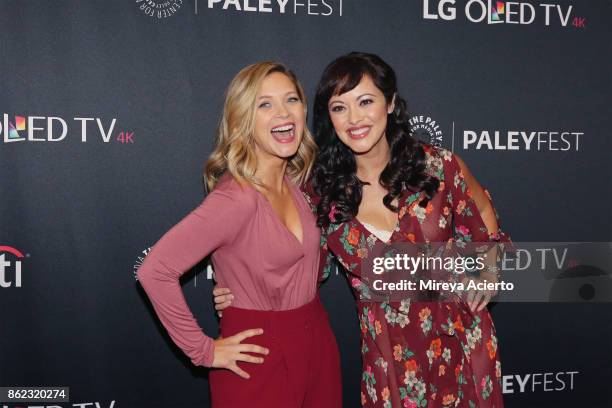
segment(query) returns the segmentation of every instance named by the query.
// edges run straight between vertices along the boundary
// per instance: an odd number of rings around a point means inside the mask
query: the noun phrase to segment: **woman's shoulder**
[[[247,181],[239,180],[228,171],[226,171],[219,179],[212,191],[208,194],[207,198],[213,198],[218,201],[225,203],[229,206],[234,206],[238,205],[245,209],[256,209],[256,190]]]
[[[440,146],[436,146],[425,142],[420,142],[421,147],[422,147],[425,154],[426,160],[429,161],[436,159],[440,159],[444,162],[451,162],[455,156],[453,152]]]
[[[456,165],[456,157],[450,150],[423,142],[419,142],[425,154],[426,173],[444,180],[445,173],[448,173],[448,170]]]

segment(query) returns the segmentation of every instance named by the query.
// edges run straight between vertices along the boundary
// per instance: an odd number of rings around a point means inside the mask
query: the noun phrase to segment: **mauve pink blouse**
[[[211,253],[217,282],[223,287],[229,288],[235,296],[231,305],[240,308],[262,310],[283,310],[297,308],[311,301],[316,296],[319,259],[320,231],[316,224],[316,220],[298,187],[287,178],[302,224],[303,244],[284,226],[266,198],[250,185],[241,187],[232,176],[226,173],[211,193],[193,210],[159,239],[148,254],[137,272],[138,279],[151,301],[156,313],[172,339],[196,365],[211,366],[213,361],[214,344],[212,339],[204,334],[187,305],[178,278]]]

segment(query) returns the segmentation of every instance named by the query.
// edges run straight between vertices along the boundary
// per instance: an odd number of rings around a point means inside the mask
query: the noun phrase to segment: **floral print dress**
[[[363,407],[399,408],[430,407],[502,407],[501,371],[497,338],[491,316],[486,308],[479,312],[471,312],[467,304],[456,296],[456,301],[418,301],[407,299],[396,301],[368,301],[368,285],[361,275],[361,263],[380,240],[356,219],[345,222],[330,224],[322,235],[321,263],[323,268],[320,279],[327,278],[331,269],[331,260],[334,255],[346,271],[356,300],[361,332],[362,374],[361,381],[361,402]],[[468,189],[457,161],[450,151],[423,144],[427,162],[427,172],[439,178],[441,187],[425,208],[418,205],[425,193],[405,190],[400,197],[397,226],[388,243],[409,242],[443,242],[454,239],[469,242],[495,242],[503,248],[502,242],[512,242],[500,229],[497,233],[489,234]],[[317,197],[306,196],[313,207]]]

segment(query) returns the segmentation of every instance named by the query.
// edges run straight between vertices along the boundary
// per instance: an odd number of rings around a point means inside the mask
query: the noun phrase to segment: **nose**
[[[348,108],[349,122],[352,125],[356,124],[361,120],[361,116],[357,109]]]
[[[285,118],[289,116],[289,111],[284,103],[279,104],[279,105],[276,113],[278,117]]]

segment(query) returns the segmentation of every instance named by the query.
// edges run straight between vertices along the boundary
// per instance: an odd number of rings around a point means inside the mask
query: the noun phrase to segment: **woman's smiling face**
[[[305,125],[305,116],[304,105],[298,93],[295,85],[287,75],[275,71],[264,79],[257,97],[256,104],[254,138],[257,151],[265,156],[271,156],[286,159],[295,155],[302,140]]]
[[[356,154],[365,154],[372,150],[384,138],[387,121],[387,115],[393,111],[393,102],[388,104],[384,95],[368,75],[364,75],[359,84],[351,90],[340,95],[333,95],[328,102],[329,115],[338,136],[342,142]]]

